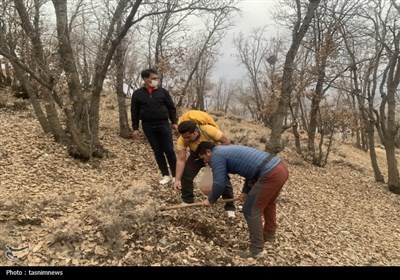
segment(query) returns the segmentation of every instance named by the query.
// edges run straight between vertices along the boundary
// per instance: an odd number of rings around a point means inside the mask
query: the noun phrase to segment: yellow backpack
[[[218,125],[212,117],[212,116],[207,113],[203,111],[197,110],[190,110],[180,116],[178,120],[178,126],[182,121],[186,121],[189,120],[199,125],[211,125],[219,129]]]

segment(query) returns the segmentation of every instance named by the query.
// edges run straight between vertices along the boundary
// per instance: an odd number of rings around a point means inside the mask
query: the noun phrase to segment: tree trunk
[[[100,143],[99,136],[100,106],[100,93],[101,93],[108,69],[117,47],[126,35],[129,29],[134,23],[133,19],[138,10],[143,0],[136,0],[132,6],[129,14],[121,29],[115,36],[115,25],[122,15],[124,10],[130,1],[126,0],[118,1],[118,4],[111,21],[109,29],[106,36],[103,41],[102,46],[98,53],[96,58],[95,73],[93,80],[92,94],[90,104],[90,121],[92,132],[92,143],[94,156],[101,157],[103,156],[104,149]],[[115,37],[113,40],[113,34]]]
[[[377,158],[375,146],[375,126],[379,135],[380,139],[382,139],[382,136],[380,126],[380,119],[378,113],[374,108],[374,103],[377,86],[378,83],[377,74],[380,59],[383,48],[377,45],[376,48],[377,52],[376,58],[371,61],[370,66],[368,70],[372,75],[372,79],[368,82],[367,93],[368,110],[367,115],[366,123],[365,123],[367,131],[368,137],[369,153],[371,161],[371,165],[374,171],[375,181],[384,183],[385,181],[384,176],[383,176],[378,163]]]
[[[398,194],[400,194],[400,189],[399,174],[397,166],[397,160],[395,156],[395,145],[394,141],[388,140],[387,143],[386,152],[388,167],[388,187],[391,192]]]
[[[51,133],[52,131],[51,126],[44,113],[42,109],[37,95],[35,90],[32,86],[27,76],[17,65],[13,65],[14,70],[17,76],[17,77],[24,86],[31,102],[37,118],[42,128],[45,133]]]
[[[397,194],[400,194],[400,190],[399,173],[398,169],[396,156],[395,152],[395,143],[396,135],[398,131],[399,127],[396,123],[396,92],[400,82],[400,59],[398,58],[400,54],[400,50],[399,46],[400,40],[400,32],[397,32],[395,39],[395,44],[396,48],[391,56],[388,64],[389,68],[387,79],[387,122],[387,130],[385,134],[385,143],[386,153],[388,168],[388,186],[390,191]]]
[[[328,52],[324,52],[319,63],[318,72],[318,77],[314,95],[312,97],[310,116],[309,128],[308,139],[308,151],[311,156],[312,154],[312,160],[317,166],[321,166],[321,156],[317,157],[315,149],[315,136],[316,130],[318,123],[317,119],[320,111],[320,103],[324,95],[323,86],[324,81],[326,74],[325,76],[326,65],[328,57]],[[323,143],[323,135],[321,132],[321,140]]]
[[[309,128],[308,133],[308,137],[307,144],[308,154],[312,156],[313,162],[316,160],[315,141],[315,137],[318,124],[317,119],[319,111],[319,105],[321,101],[321,98],[318,93],[315,93],[313,97],[312,98],[310,116]]]
[[[323,127],[319,129],[320,137],[318,144],[318,156],[315,150],[312,161],[313,165],[320,167],[322,167],[322,148],[324,140],[325,135],[325,131],[326,129],[327,128]]]
[[[269,140],[266,145],[266,150],[276,154],[282,150],[281,138],[283,130],[283,122],[287,113],[288,105],[290,101],[293,88],[293,83],[294,61],[299,47],[303,38],[307,31],[314,16],[314,13],[320,2],[320,0],[310,0],[309,2],[307,13],[299,29],[301,18],[298,18],[298,22],[293,31],[293,38],[292,43],[286,57],[282,78],[281,95],[277,110],[272,116],[271,129],[271,135]]]
[[[68,150],[69,154],[80,159],[86,160],[90,159],[93,153],[90,145],[88,145],[82,136],[82,134],[75,121],[75,113],[70,107],[65,107],[64,111],[67,117],[67,123],[68,131],[70,135],[70,139],[72,143],[69,143]]]
[[[61,65],[65,73],[68,86],[68,91],[70,99],[72,102],[72,109],[70,104],[65,105],[64,110],[68,116],[68,127],[72,136],[71,139],[76,146],[83,159],[89,159],[90,155],[92,139],[92,130],[88,119],[87,104],[84,98],[79,77],[78,70],[76,66],[73,51],[70,43],[67,10],[67,0],[52,0],[56,15],[56,19],[59,51],[61,61]]]
[[[327,163],[328,159],[332,146],[334,133],[334,129],[333,128],[329,129],[331,130],[330,132],[328,145],[326,154],[325,155],[324,162],[322,163],[322,167],[325,167]]]
[[[375,147],[375,138],[374,140],[375,135],[374,130],[375,132],[374,125],[374,121],[370,121],[368,127],[368,132],[367,130],[368,135],[369,149],[369,153],[372,167],[374,172],[375,180],[376,182],[380,182],[384,183],[384,178],[381,172],[377,161],[377,157]]]
[[[46,112],[47,118],[51,126],[52,132],[57,142],[66,142],[67,138],[67,137],[64,130],[61,125],[57,111],[53,96],[47,88],[42,88],[42,92],[44,97],[45,105]]]
[[[14,0],[14,4],[17,11],[21,20],[21,25],[27,35],[28,35],[34,51],[33,55],[40,71],[40,77],[51,87],[53,83],[53,78],[46,62],[43,49],[43,45],[40,38],[39,30],[36,30],[32,25],[30,21],[28,13],[24,4],[22,0]],[[51,126],[52,131],[56,141],[65,141],[66,137],[65,133],[60,123],[56,108],[54,99],[51,92],[49,88],[43,88],[42,92],[45,100],[45,106],[46,110],[47,118]]]
[[[2,86],[6,86],[6,77],[3,72],[2,68],[2,64],[0,61],[0,87]]]
[[[289,104],[289,106],[292,116],[293,122],[292,131],[293,129],[293,134],[295,138],[295,144],[296,150],[299,155],[302,155],[301,144],[300,135],[298,131],[298,120],[297,122],[298,116],[297,117],[298,111],[298,109],[297,108],[295,113],[291,104]]]
[[[128,121],[128,116],[126,108],[125,95],[123,89],[125,66],[124,59],[123,59],[125,51],[124,52],[124,48],[121,43],[117,48],[114,57],[116,68],[116,88],[118,104],[119,118],[119,126],[120,130],[119,134],[122,138],[129,139],[132,137],[131,130]]]
[[[13,82],[13,79],[11,73],[10,65],[7,62],[5,65],[5,85],[7,86],[11,86]]]
[[[395,114],[396,105],[395,96],[395,91],[397,87],[398,83],[397,82],[396,87],[389,87],[388,94],[388,105],[387,132],[386,144],[385,149],[386,147],[386,153],[388,168],[388,186],[390,191],[397,194],[400,194],[400,189],[399,174],[396,156],[395,144],[395,140],[398,129],[396,125]],[[397,71],[400,71],[399,67]]]

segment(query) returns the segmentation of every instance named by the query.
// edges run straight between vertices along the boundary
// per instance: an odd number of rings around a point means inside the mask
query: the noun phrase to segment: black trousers
[[[146,123],[142,123],[143,131],[152,149],[158,166],[163,176],[170,175],[175,177],[176,167],[176,156],[173,145],[172,132],[169,122],[164,123],[150,124]],[[170,173],[168,169],[169,164]],[[166,164],[168,160],[168,165]]]
[[[187,203],[194,203],[194,192],[193,194],[194,185],[193,183],[194,179],[201,169],[201,168],[205,166],[204,162],[200,159],[191,154],[186,161],[185,166],[181,180],[181,188],[182,200]],[[234,197],[233,191],[229,176],[228,177],[227,185],[225,188],[224,192],[221,196],[225,199],[229,199]],[[225,210],[235,210],[235,206],[233,202],[227,202],[225,205]]]

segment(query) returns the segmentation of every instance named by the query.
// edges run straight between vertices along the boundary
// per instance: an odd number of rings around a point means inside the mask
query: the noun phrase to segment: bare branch
[[[16,64],[17,65],[22,69],[28,73],[29,73],[31,77],[37,81],[39,83],[50,90],[53,90],[53,85],[49,84],[41,79],[41,78],[32,71],[28,66],[21,62],[21,61],[19,58],[12,55],[0,49],[0,54]]]

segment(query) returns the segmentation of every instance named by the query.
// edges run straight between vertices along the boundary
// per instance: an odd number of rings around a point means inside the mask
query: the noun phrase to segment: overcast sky
[[[242,16],[237,16],[234,20],[236,26],[230,30],[224,41],[222,48],[222,52],[223,54],[216,65],[214,72],[213,78],[215,81],[224,76],[226,80],[235,79],[240,79],[244,74],[244,69],[239,64],[236,58],[231,55],[236,53],[232,40],[234,36],[240,32],[245,34],[250,32],[254,29],[260,27],[267,26],[271,29],[270,36],[276,36],[276,28],[273,21],[272,22],[271,14],[273,7],[276,3],[276,0],[244,0],[239,5],[242,11]]]

